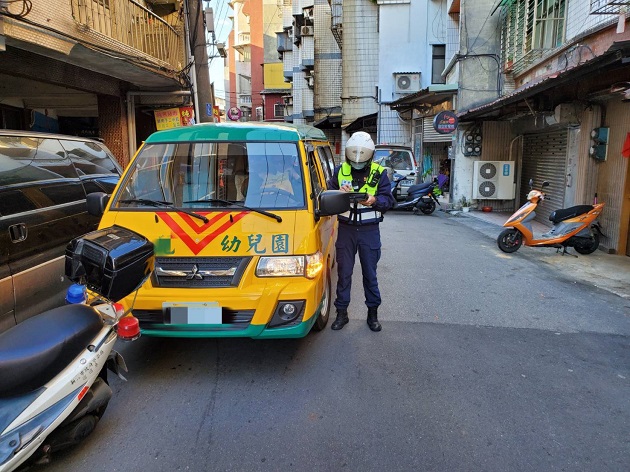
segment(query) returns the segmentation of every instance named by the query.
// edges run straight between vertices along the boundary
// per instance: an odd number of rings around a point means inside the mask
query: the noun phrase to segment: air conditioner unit
[[[401,74],[394,74],[395,86],[395,92],[399,94],[412,93],[420,91],[420,73],[403,73]]]
[[[301,29],[301,35],[304,36],[312,36],[314,33],[314,27],[312,26],[302,26]]]
[[[515,186],[514,182],[515,170],[515,163],[512,161],[474,161],[473,194],[473,199],[515,199]]]

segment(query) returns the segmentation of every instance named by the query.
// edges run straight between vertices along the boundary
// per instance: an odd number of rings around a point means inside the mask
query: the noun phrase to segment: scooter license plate
[[[203,325],[222,324],[222,308],[215,302],[163,302],[163,310],[166,314],[170,314],[170,324],[199,324]]]

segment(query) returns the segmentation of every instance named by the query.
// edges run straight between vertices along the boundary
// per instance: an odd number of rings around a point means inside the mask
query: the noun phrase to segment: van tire
[[[313,331],[322,331],[326,326],[329,320],[332,302],[331,289],[331,279],[328,270],[326,274],[325,286],[324,301],[322,305],[322,310],[319,314],[313,326]]]

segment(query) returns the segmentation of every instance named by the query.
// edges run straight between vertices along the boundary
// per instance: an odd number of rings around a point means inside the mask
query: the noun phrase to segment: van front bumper
[[[293,338],[301,338],[307,335],[311,329],[319,313],[318,314],[296,325],[285,327],[277,327],[269,328],[265,325],[259,325],[251,324],[244,328],[236,328],[232,325],[227,324],[213,325],[190,325],[141,323],[141,334],[145,336],[158,337],[204,338],[246,337],[260,339]]]

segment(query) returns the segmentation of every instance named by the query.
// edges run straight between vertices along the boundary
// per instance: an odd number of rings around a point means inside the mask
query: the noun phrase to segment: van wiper
[[[231,205],[235,206],[251,211],[267,216],[276,220],[279,222],[282,222],[282,218],[278,215],[267,211],[255,208],[249,207],[240,203],[232,201],[214,198],[201,198],[201,199],[189,201],[185,201],[184,203],[200,203],[204,202],[217,203],[221,203],[227,205]]]
[[[119,200],[119,203],[137,203],[150,206],[157,207],[163,207],[172,209],[189,215],[202,220],[204,223],[208,223],[210,221],[204,216],[199,214],[182,208],[178,208],[174,207],[172,202],[155,200],[139,198],[140,199],[127,199]]]

